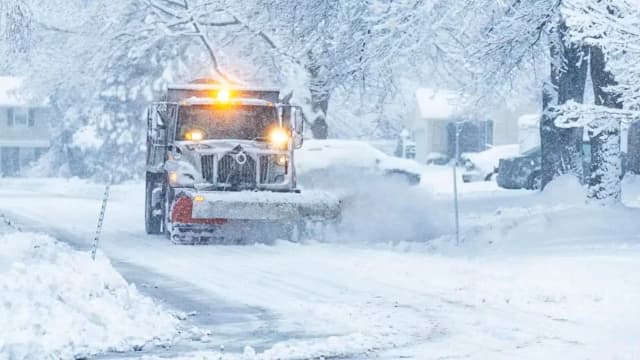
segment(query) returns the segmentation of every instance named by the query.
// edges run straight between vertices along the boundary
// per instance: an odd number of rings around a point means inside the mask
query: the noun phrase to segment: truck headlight
[[[287,130],[281,127],[277,127],[277,128],[272,129],[270,133],[269,134],[269,142],[273,145],[277,147],[284,147],[288,144],[290,137],[290,136]]]

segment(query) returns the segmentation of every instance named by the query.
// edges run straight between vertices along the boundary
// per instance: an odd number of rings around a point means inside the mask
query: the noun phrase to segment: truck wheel
[[[162,213],[158,214],[157,212],[162,208],[157,205],[161,205],[153,203],[153,190],[158,187],[157,178],[157,174],[147,173],[146,176],[145,203],[145,229],[147,234],[162,234],[163,220],[164,215]]]
[[[542,176],[541,172],[537,171],[530,175],[530,176],[527,182],[527,188],[531,190],[541,190],[542,186]]]

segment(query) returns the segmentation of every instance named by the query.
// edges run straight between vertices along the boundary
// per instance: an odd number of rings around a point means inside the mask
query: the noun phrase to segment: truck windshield
[[[234,139],[251,140],[265,137],[269,128],[278,124],[277,110],[273,107],[246,105],[223,107],[199,105],[197,106],[188,106],[180,107],[179,112],[176,136],[176,140],[189,140],[187,134],[195,130],[199,130],[203,135],[203,140],[212,139]]]

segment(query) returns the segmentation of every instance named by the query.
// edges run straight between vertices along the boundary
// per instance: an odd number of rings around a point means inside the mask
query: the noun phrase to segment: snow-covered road
[[[610,210],[609,216],[616,219],[609,228],[590,218],[595,211],[578,206],[551,203],[548,197],[486,189],[476,183],[468,185],[462,199],[465,246],[457,248],[450,245],[450,201],[446,193],[415,196],[422,202],[407,203],[410,196],[399,196],[401,201],[379,204],[397,214],[393,206],[407,205],[406,213],[420,212],[419,217],[378,218],[369,199],[361,203],[377,223],[365,232],[359,216],[352,217],[349,236],[336,236],[323,243],[311,241],[300,245],[281,241],[273,245],[227,246],[176,246],[159,236],[148,236],[143,232],[142,184],[116,185],[107,213],[101,246],[120,272],[143,291],[192,316],[192,323],[211,332],[209,337],[164,350],[159,349],[152,355],[171,356],[211,356],[223,346],[229,358],[249,345],[265,358],[305,358],[322,356],[402,358],[538,359],[543,358],[584,359],[634,359],[640,357],[640,278],[640,253],[637,220],[639,213],[631,209]],[[87,246],[93,235],[103,187],[73,180],[5,180],[0,181],[0,211],[21,223],[47,232],[78,247]],[[429,225],[425,234],[436,239],[430,243],[402,241],[388,238],[395,232],[401,235],[422,230],[423,223]],[[594,221],[570,240],[562,230],[582,221]],[[593,235],[588,247],[582,246],[579,237],[587,231]]]

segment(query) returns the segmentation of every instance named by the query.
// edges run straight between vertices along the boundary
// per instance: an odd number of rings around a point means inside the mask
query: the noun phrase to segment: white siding
[[[50,123],[50,111],[45,108],[33,108],[30,115],[34,116],[34,122],[33,126],[10,126],[8,118],[11,107],[0,106],[0,146],[23,147],[49,147],[50,133],[49,129]]]

